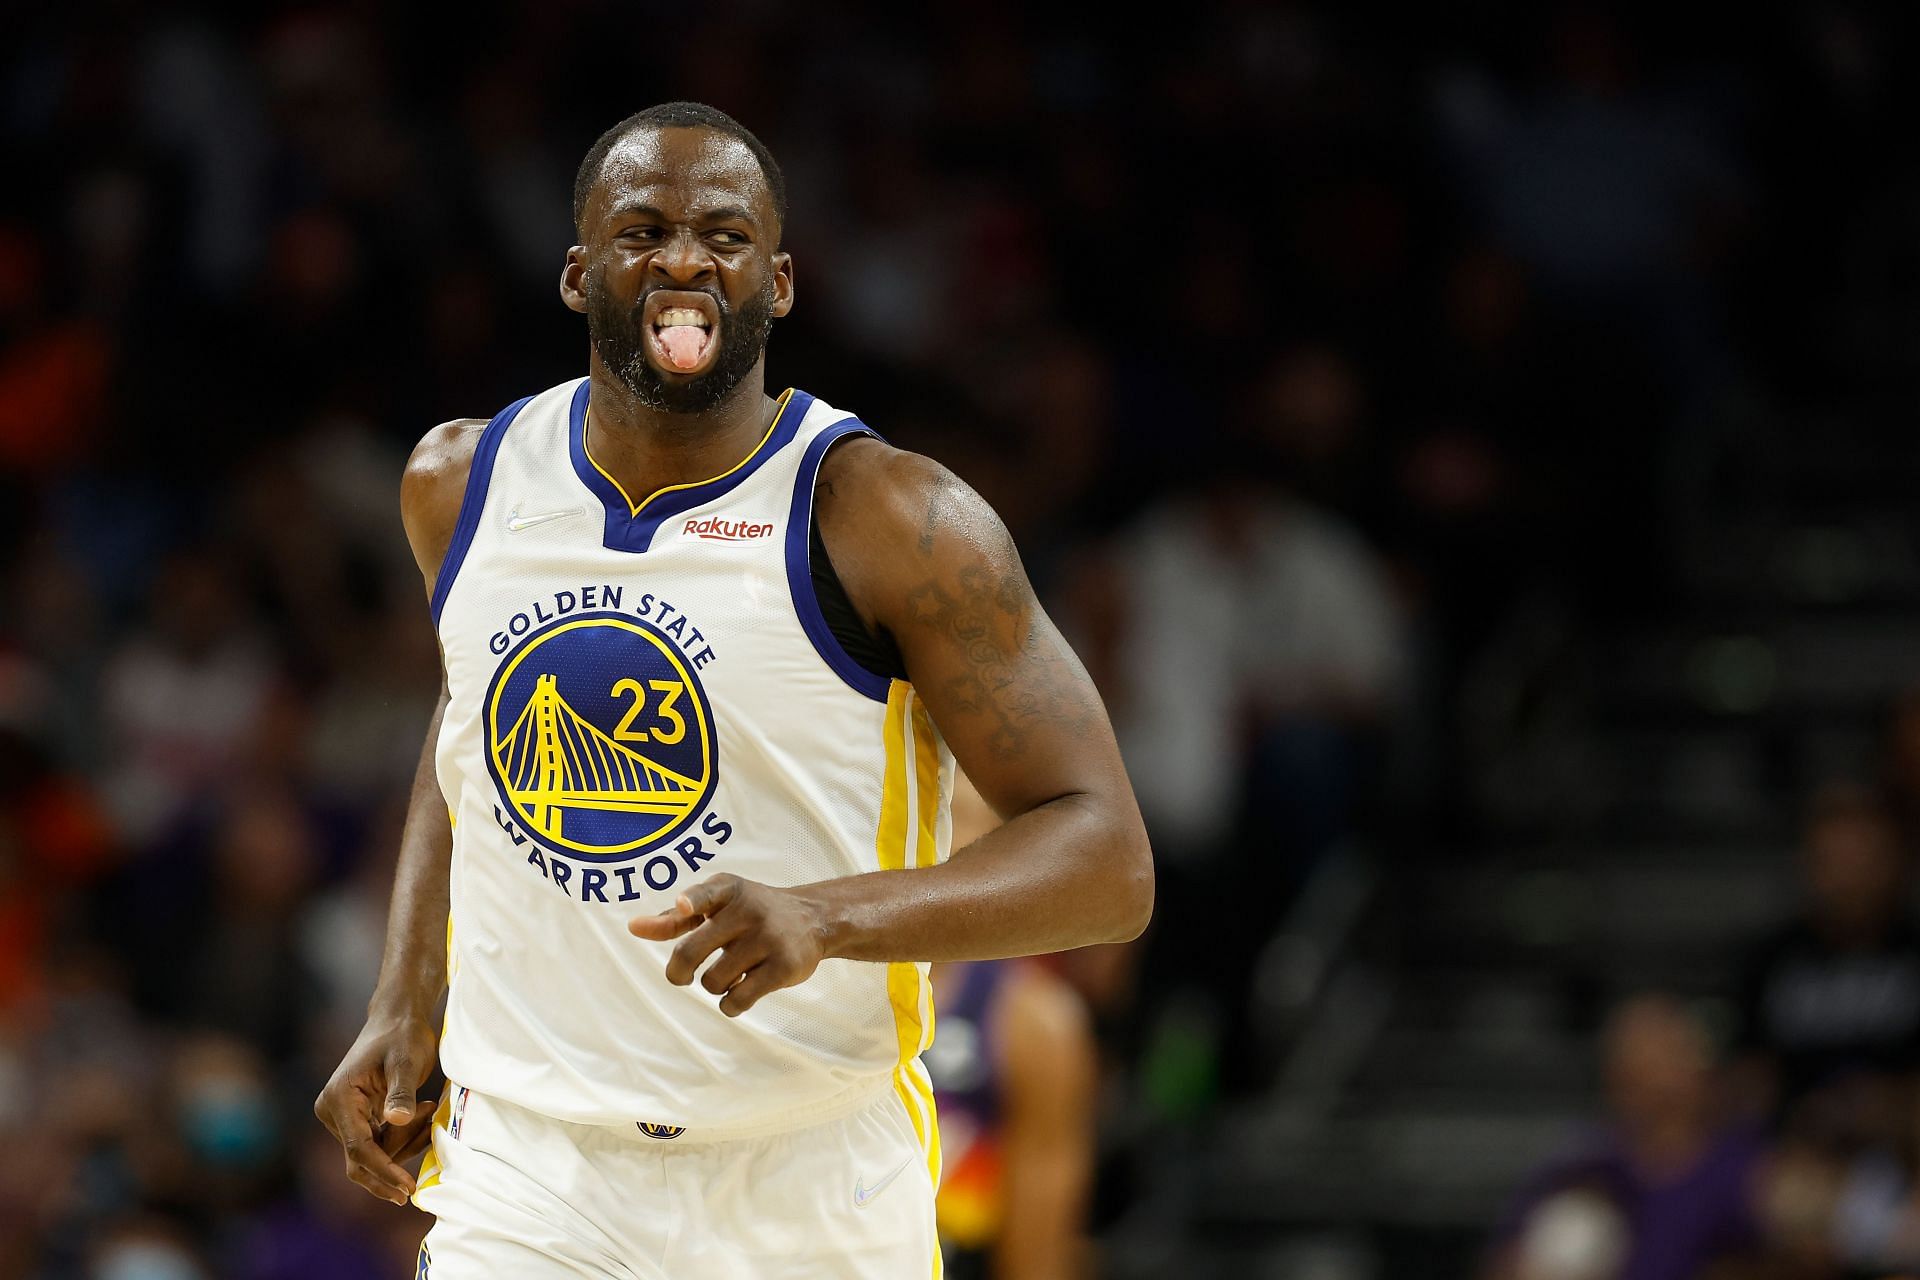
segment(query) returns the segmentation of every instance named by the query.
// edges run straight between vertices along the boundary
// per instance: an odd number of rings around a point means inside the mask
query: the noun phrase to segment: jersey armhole
[[[824,428],[807,446],[798,467],[785,537],[785,564],[791,599],[802,628],[818,655],[849,687],[875,701],[886,703],[892,679],[869,670],[849,654],[828,625],[813,585],[809,549],[817,474],[827,452],[838,441],[856,434],[883,438],[856,418],[848,418]]]
[[[528,396],[510,405],[494,417],[483,430],[474,452],[453,536],[436,577],[430,608],[433,623],[437,631],[446,601],[459,570],[474,538],[485,503],[492,471],[501,441],[506,431],[522,409],[534,397]]]

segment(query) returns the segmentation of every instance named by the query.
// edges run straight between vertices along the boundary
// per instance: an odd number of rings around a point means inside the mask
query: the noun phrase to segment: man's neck
[[[746,457],[765,436],[778,406],[764,391],[764,357],[718,405],[699,413],[670,413],[642,405],[621,379],[605,367],[595,353],[591,360],[591,385],[585,441],[593,460],[617,482],[634,503],[667,486],[698,482],[722,473]]]

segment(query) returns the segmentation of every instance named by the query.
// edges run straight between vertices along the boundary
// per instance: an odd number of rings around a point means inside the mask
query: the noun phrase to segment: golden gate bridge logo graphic
[[[710,730],[704,695],[671,643],[631,617],[603,616],[570,620],[530,636],[497,674],[488,702],[492,773],[503,795],[527,830],[551,845],[590,855],[634,855],[662,844],[688,822],[709,793],[713,774]]]

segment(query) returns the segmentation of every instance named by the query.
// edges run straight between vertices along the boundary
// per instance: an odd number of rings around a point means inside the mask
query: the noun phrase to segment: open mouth
[[[683,374],[699,373],[711,360],[716,350],[717,308],[705,294],[681,292],[667,295],[657,294],[649,298],[645,316],[648,342],[656,363],[666,371]]]

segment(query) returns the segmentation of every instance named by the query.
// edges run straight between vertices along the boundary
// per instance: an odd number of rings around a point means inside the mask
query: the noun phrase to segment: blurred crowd
[[[1644,992],[1619,1001],[1601,1034],[1606,1119],[1533,1176],[1495,1232],[1483,1280],[1805,1280],[1896,1275],[1920,1267],[1920,932],[1914,924],[1914,747],[1920,740],[1920,703],[1907,703],[1895,719],[1886,788],[1838,781],[1818,791],[1809,807],[1799,850],[1797,911],[1768,937],[1754,940],[1738,990],[1717,993],[1735,1012],[1728,1024],[1699,993]]]
[[[441,419],[481,415],[584,370],[585,331],[555,298],[574,165],[601,128],[642,105],[687,96],[727,109],[766,139],[788,173],[799,305],[772,337],[770,385],[801,384],[950,466],[995,504],[1110,702],[1160,859],[1160,917],[1145,948],[1065,966],[1093,1009],[1116,1096],[1177,1116],[1258,1090],[1269,1065],[1244,1014],[1253,956],[1328,852],[1361,837],[1411,857],[1462,856],[1480,822],[1461,682],[1504,619],[1542,593],[1612,615],[1649,607],[1670,589],[1662,541],[1684,505],[1672,453],[1721,398],[1828,376],[1817,351],[1781,360],[1832,288],[1848,192],[1870,188],[1908,91],[1878,57],[1880,31],[1843,6],[1813,5],[1740,26],[1568,4],[1379,22],[1335,5],[1221,3],[1122,28],[1000,4],[727,6],[470,3],[460,17],[341,3],[248,7],[80,2],[12,16],[0,63],[0,133],[12,178],[0,191],[0,1277],[285,1280],[403,1274],[425,1221],[360,1193],[308,1110],[371,992],[403,802],[437,685],[437,651],[397,517],[398,474],[413,439]],[[1813,804],[1804,918],[1755,960],[1736,1089],[1717,1087],[1705,1036],[1686,1006],[1655,996],[1623,1006],[1606,1033],[1615,1126],[1517,1204],[1490,1265],[1500,1277],[1694,1276],[1710,1242],[1778,1239],[1785,1276],[1830,1276],[1845,1259],[1915,1258],[1920,952],[1905,914],[1907,810],[1838,792]],[[1196,1069],[1156,1095],[1135,1076],[1169,1010],[1200,1010]],[[1551,1272],[1537,1260],[1651,1248],[1677,1263]]]

